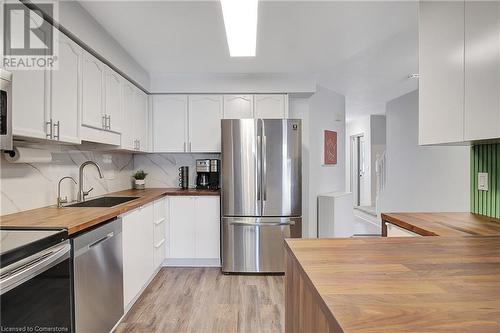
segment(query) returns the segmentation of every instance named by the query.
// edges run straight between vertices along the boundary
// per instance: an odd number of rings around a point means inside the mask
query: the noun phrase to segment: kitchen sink
[[[64,207],[111,207],[133,200],[140,198],[138,197],[114,197],[108,196],[110,197],[102,197],[86,201],[68,205]]]

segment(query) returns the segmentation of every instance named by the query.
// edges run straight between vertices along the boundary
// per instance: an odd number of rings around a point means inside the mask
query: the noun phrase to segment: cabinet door
[[[135,131],[135,136],[138,141],[139,149],[141,151],[148,151],[147,120],[148,122],[148,102],[147,95],[143,92],[136,88],[135,100],[136,108],[135,107],[136,117],[136,121],[134,125]]]
[[[203,259],[213,259],[220,258],[220,204],[219,197],[198,197],[195,199],[196,231],[195,235],[196,253],[196,258]]]
[[[104,127],[103,114],[103,94],[104,88],[103,81],[104,75],[103,64],[97,59],[88,53],[84,51],[82,76],[83,80],[82,84],[83,88],[82,97],[82,102],[83,106],[82,111],[82,125],[88,126],[101,129]]]
[[[110,126],[110,130],[120,133],[121,132],[122,116],[122,87],[121,85],[122,79],[120,75],[109,68],[106,68],[105,75],[105,105],[104,112],[107,117],[108,115],[108,125]]]
[[[237,119],[254,118],[253,101],[253,95],[224,95],[224,119]]]
[[[13,72],[12,91],[12,101],[13,135],[35,138],[46,139],[50,131],[45,122],[50,120],[50,115],[46,114],[47,104],[49,102],[48,93],[48,82],[50,75],[49,71],[35,70],[33,71],[19,70]]]
[[[423,1],[419,3],[420,8],[419,19],[419,144],[432,144],[456,142],[463,141],[464,133],[464,2],[442,2]]]
[[[166,199],[161,199],[154,202],[154,265],[155,269],[159,267],[163,262],[165,258],[165,249],[167,244],[166,239],[166,234],[165,227],[167,223],[166,221],[167,205]]]
[[[51,130],[45,124],[50,119],[49,111],[49,84],[50,72],[41,70],[17,70],[13,71],[12,92],[12,117],[13,135],[35,138],[46,139]],[[13,45],[23,45],[24,41],[23,29],[13,29],[11,37]],[[18,19],[22,20],[23,11],[12,11],[13,17],[17,15]],[[33,17],[30,22],[35,26],[39,25]]]
[[[500,1],[465,1],[465,8],[465,136],[465,140],[474,140],[500,138]]]
[[[188,101],[186,95],[158,95],[153,97],[153,148],[154,152],[185,152],[187,149],[187,119]]]
[[[282,119],[286,118],[286,114],[285,110],[286,106],[286,95],[282,94],[259,94],[254,96],[254,118],[273,119]]]
[[[59,58],[58,63],[59,69],[51,71],[51,117],[57,126],[54,126],[54,134],[59,136],[59,141],[75,143],[80,143],[79,133],[80,129],[80,120],[79,122],[81,100],[80,81],[80,71],[82,52],[81,48],[75,43],[63,34],[59,33]]]
[[[189,142],[188,147],[191,152],[221,152],[221,121],[223,114],[223,100],[222,96],[216,95],[191,95],[189,98]]]
[[[135,94],[134,87],[128,83],[123,83],[123,118],[124,120],[121,127],[121,148],[131,150],[135,149],[134,141],[136,140],[135,135],[134,125],[135,103]]]
[[[170,217],[169,221],[170,225],[170,258],[195,258],[196,254],[195,239],[195,197],[170,197]]]
[[[125,307],[135,298],[154,272],[153,251],[153,208],[151,204],[145,206],[128,213],[123,216],[123,265],[124,279],[124,305]]]

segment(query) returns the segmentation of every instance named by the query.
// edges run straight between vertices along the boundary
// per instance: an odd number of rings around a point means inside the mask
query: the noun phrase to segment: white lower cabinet
[[[150,203],[146,205],[129,212],[122,216],[123,230],[123,266],[124,288],[124,308],[126,309],[131,302],[135,300],[136,297],[144,287],[155,271],[153,246],[154,242],[154,203]]]
[[[168,203],[166,198],[163,198],[154,202],[154,241],[153,245],[154,259],[154,268],[156,269],[161,266],[164,260],[165,260],[167,240],[166,226],[167,224],[167,205]]]
[[[168,253],[167,264],[176,265],[199,266],[215,266],[220,264],[220,199],[216,196],[192,196],[188,197],[169,197],[169,213],[168,217],[169,231]]]

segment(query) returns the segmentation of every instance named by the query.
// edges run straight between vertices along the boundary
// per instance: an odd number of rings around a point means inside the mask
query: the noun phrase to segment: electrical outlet
[[[477,184],[477,189],[480,191],[488,191],[488,173],[480,172],[478,173]]]

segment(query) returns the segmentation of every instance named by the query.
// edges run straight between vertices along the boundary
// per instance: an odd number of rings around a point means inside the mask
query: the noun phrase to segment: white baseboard
[[[163,262],[163,266],[170,267],[221,267],[221,263],[219,258],[168,258]]]

